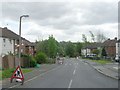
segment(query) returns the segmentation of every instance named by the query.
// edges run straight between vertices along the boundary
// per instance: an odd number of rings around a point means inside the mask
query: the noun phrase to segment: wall
[[[8,52],[14,53],[14,40],[8,38],[4,38],[0,37],[0,43],[2,43],[2,47],[1,51],[3,52],[0,52],[0,55],[4,55],[9,53]]]

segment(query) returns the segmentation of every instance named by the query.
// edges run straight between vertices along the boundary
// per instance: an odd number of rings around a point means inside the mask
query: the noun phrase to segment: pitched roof
[[[14,39],[19,39],[19,35],[18,35],[12,31],[6,28],[7,27],[3,28],[0,27],[0,32],[2,32],[2,34],[0,34],[0,37],[2,37]]]
[[[3,28],[0,27],[0,32],[3,34],[0,34],[0,37],[10,38],[11,39],[15,39],[19,40],[19,35],[8,29],[7,27]],[[30,46],[34,46],[33,43],[32,43],[24,38],[22,37],[21,37],[23,41],[24,44]]]
[[[95,49],[102,46],[102,43],[98,43],[94,42],[96,43],[91,43],[83,47],[83,49]]]
[[[109,39],[104,42],[103,43],[104,48],[105,47],[109,47],[116,46],[117,39],[113,39],[111,40]]]

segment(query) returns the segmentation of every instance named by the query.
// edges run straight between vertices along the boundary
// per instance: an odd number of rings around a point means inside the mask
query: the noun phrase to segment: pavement
[[[119,73],[118,75],[120,69],[119,64],[115,62],[106,64],[101,64],[94,62],[93,62],[90,60],[83,60],[84,62],[89,64],[91,66],[96,70],[102,74],[106,75],[107,76],[118,80],[119,79],[120,79]]]
[[[10,83],[9,79],[3,82],[3,88],[6,88],[4,89],[9,90],[11,88],[69,88],[67,89],[72,88],[113,88],[115,90],[114,88],[119,88],[118,87],[118,81],[119,80],[108,77],[104,76],[106,75],[101,74],[92,67],[90,66],[99,66],[96,63],[92,62],[85,62],[85,60],[73,58],[68,58],[67,60],[66,58],[64,64],[59,64],[45,65],[41,65],[40,68],[37,68],[31,72],[24,75],[25,76],[25,80],[24,85],[19,84],[21,83],[15,83],[17,82]]]

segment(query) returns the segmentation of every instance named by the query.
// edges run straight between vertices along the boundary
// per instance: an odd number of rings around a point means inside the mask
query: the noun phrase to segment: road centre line
[[[73,73],[74,76],[76,72],[76,68]]]
[[[68,88],[71,88],[72,83],[72,79],[71,78]]]

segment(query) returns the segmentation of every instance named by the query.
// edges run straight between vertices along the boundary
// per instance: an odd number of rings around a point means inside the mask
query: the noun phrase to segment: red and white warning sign
[[[14,72],[11,78],[11,84],[13,79],[14,79],[22,81],[22,85],[24,81],[24,77],[20,67],[19,65]]]

